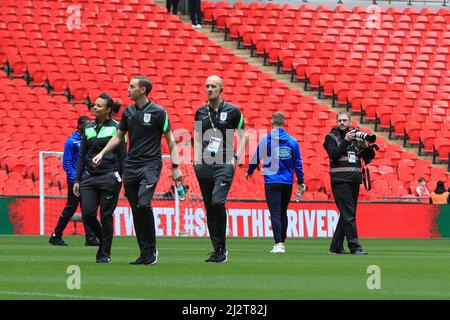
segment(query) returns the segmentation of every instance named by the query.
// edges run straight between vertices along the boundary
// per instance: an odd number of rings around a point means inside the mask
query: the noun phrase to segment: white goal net
[[[40,235],[48,235],[52,233],[66,204],[67,198],[67,186],[66,175],[62,165],[63,152],[41,151],[39,154],[39,167],[40,181],[39,189],[40,201]],[[178,236],[185,232],[179,228],[181,224],[180,213],[180,200],[174,184],[171,177],[171,165],[170,156],[163,154],[163,168],[160,176],[152,203],[155,218],[156,236]],[[133,225],[133,219],[131,209],[127,200],[124,194],[124,189],[122,185],[119,201],[114,213],[114,235],[122,235],[131,236],[135,235]],[[83,224],[79,222],[70,222],[64,231],[65,235],[74,234],[84,234]],[[78,208],[76,213],[80,214],[82,209]]]

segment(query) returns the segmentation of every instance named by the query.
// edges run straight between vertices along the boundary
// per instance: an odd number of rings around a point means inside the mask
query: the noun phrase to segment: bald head
[[[221,97],[223,86],[223,79],[216,75],[211,75],[213,76],[208,77],[206,81],[206,91],[210,105],[213,106],[218,105],[222,99]]]
[[[216,75],[212,75],[207,78],[206,83],[210,82],[214,83],[218,85],[222,88],[223,88],[223,79],[220,77]]]

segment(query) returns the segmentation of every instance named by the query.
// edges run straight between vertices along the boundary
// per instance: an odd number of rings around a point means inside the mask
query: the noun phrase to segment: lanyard
[[[142,107],[139,107],[136,103],[135,106],[136,111],[140,111],[144,112],[153,104],[152,101],[148,100],[147,101]]]
[[[208,103],[208,109],[207,107],[208,112],[208,116],[213,129],[215,133],[217,133],[217,129],[212,119],[210,111],[210,106]],[[225,101],[223,99],[219,106],[218,111],[222,105]]]
[[[148,106],[143,109],[142,112],[144,112],[153,104],[151,103],[153,102],[149,101],[145,104],[149,103]]]

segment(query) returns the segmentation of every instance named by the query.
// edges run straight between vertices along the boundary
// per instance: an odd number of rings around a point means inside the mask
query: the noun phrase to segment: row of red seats
[[[324,96],[336,97],[337,104],[351,106],[352,111],[362,112],[367,120],[380,121],[381,128],[392,130],[398,135],[410,139],[409,143],[424,145],[424,151],[436,153],[440,161],[448,161],[450,144],[450,140],[444,137],[446,118],[442,117],[436,122],[435,137],[441,137],[435,142],[430,133],[424,141],[412,131],[408,131],[406,127],[391,121],[391,117],[396,113],[385,105],[380,96],[370,100],[367,93],[383,94],[392,96],[392,105],[398,105],[398,97],[405,93],[416,92],[418,106],[428,106],[433,113],[446,114],[450,95],[450,85],[443,81],[448,80],[446,63],[447,47],[450,42],[450,32],[441,32],[446,27],[444,18],[439,15],[442,25],[433,36],[443,41],[431,43],[431,32],[427,33],[428,38],[424,38],[416,43],[418,50],[429,48],[424,54],[416,54],[416,47],[405,45],[404,40],[409,39],[400,28],[393,39],[399,40],[384,48],[380,41],[378,46],[383,56],[377,52],[366,52],[370,39],[374,40],[379,36],[387,35],[385,28],[374,32],[358,27],[360,36],[352,39],[358,33],[351,28],[344,29],[344,34],[336,30],[335,34],[326,32],[333,29],[331,25],[323,24],[325,32],[314,33],[314,27],[298,28],[295,22],[281,34],[277,33],[283,30],[278,27],[284,18],[274,19],[275,26],[266,25],[261,21],[266,30],[256,29],[260,26],[247,24],[252,20],[243,18],[235,11],[216,6],[212,14],[213,19],[218,17],[214,12],[220,12],[230,22],[228,26],[231,36],[233,23],[238,26],[237,33],[243,45],[247,45],[266,57],[269,63],[277,64],[282,71],[291,72],[295,70],[296,78],[307,82],[306,88],[321,89]],[[424,77],[424,84],[418,76],[415,85],[407,84],[411,79],[410,74],[420,75],[419,71],[426,71],[436,77]],[[364,83],[362,77],[355,79],[360,73],[361,65],[370,57],[375,65],[365,65],[366,78]],[[332,19],[317,10],[311,17],[315,16],[330,22]],[[302,31],[297,44],[289,39],[297,31]],[[335,49],[336,44],[345,44],[347,46]],[[355,14],[347,19],[347,22],[355,20]],[[427,47],[431,45],[441,45],[437,48]],[[342,49],[342,58],[339,58],[339,49]],[[330,45],[325,47],[323,41],[327,41]],[[399,48],[403,48],[405,53],[401,54]],[[405,112],[411,114],[411,108]],[[265,8],[266,13],[272,10]],[[383,14],[383,19],[389,16]],[[323,33],[327,34],[328,38],[324,37]],[[436,107],[430,104],[437,103]],[[350,53],[350,57],[344,57]],[[425,24],[429,21],[424,19]],[[417,60],[413,66],[416,56]],[[443,10],[443,15],[447,16]]]
[[[305,163],[305,172],[319,172],[316,170],[310,170],[307,164],[309,163],[313,163],[317,166],[318,164],[322,165],[322,175],[318,178],[311,177],[306,180],[311,191],[311,195],[318,194],[318,197],[314,196],[310,199],[324,199],[322,190],[329,192],[330,188],[329,187],[328,170],[326,166],[326,157],[323,150],[319,148],[318,152],[314,150],[315,146],[311,143],[301,142],[303,156]],[[13,190],[16,186],[20,184],[26,188],[30,187],[30,190],[34,190],[38,182],[31,183],[29,179],[25,179],[23,184],[18,177],[28,176],[24,172],[25,167],[19,160],[23,158],[16,158],[12,161],[17,161],[17,165],[14,167],[9,184],[12,186],[7,190]],[[54,169],[50,164],[49,171],[58,173],[54,176],[48,176],[49,185],[46,187],[52,189],[48,192],[55,193],[52,191],[64,192],[65,183],[61,173],[60,163],[56,163]],[[424,166],[424,170],[420,171],[420,176],[434,178],[434,176],[430,176],[430,168]],[[230,194],[234,195],[236,193],[242,192],[242,184],[239,184],[239,190],[235,190]],[[261,192],[256,194],[259,198],[263,198],[263,194]],[[379,171],[386,178],[386,172]],[[395,150],[391,147],[394,145],[388,145],[388,149]],[[409,160],[414,166],[415,161]],[[423,164],[430,164],[426,160]],[[388,166],[386,167],[390,169],[392,174],[392,168]],[[305,200],[307,200],[309,196],[307,194]],[[411,167],[408,172],[413,171]],[[37,161],[36,157],[33,161]],[[22,175],[18,175],[21,171]],[[36,172],[33,173],[37,176]],[[377,176],[373,173],[374,177]],[[16,180],[18,183],[14,183]],[[388,164],[393,165],[393,163]],[[22,88],[26,89],[27,87]]]
[[[224,71],[225,78],[226,80],[230,79],[231,80],[234,76],[238,79],[241,75],[237,72],[234,75],[232,70],[228,71]],[[166,93],[162,91],[161,91],[159,96],[157,92],[155,92],[155,96],[157,97],[157,101],[162,100],[160,101],[166,102],[166,96],[162,95]],[[261,95],[256,95],[255,98],[254,102],[257,103],[263,102],[267,102],[268,101],[263,101],[261,97],[267,93],[268,92],[262,92]],[[281,102],[277,97],[282,97],[278,95],[272,99],[271,96],[266,95],[265,99],[269,99],[273,100],[269,102],[279,103]],[[225,89],[226,93],[233,93],[234,95],[234,89],[238,89],[234,87],[232,83],[230,87],[227,86]],[[232,62],[234,63],[230,64],[231,68],[235,68],[239,66],[244,64],[236,64],[236,60]],[[188,94],[182,95],[180,96],[180,100],[185,99],[189,100],[189,92]],[[159,58],[162,59],[164,58],[168,58],[169,55],[166,53],[162,53]],[[223,52],[221,52],[221,54],[217,56],[219,60],[219,61],[223,60]],[[192,72],[196,72],[191,70],[191,72],[189,75],[186,71],[186,76],[192,77],[193,76]],[[236,98],[241,98],[244,102],[246,99],[242,96],[236,95]],[[256,79],[258,78],[256,74],[252,74],[252,76]],[[177,81],[183,82],[186,79],[182,78]],[[270,84],[274,85],[273,81],[266,87],[270,88]],[[174,61],[178,58],[174,54]],[[89,92],[96,92],[90,88]],[[196,91],[196,99],[198,99],[198,95]],[[216,62],[214,67],[217,67],[218,63],[217,64]],[[209,51],[207,46],[205,51]],[[198,66],[200,70],[200,71],[204,68],[201,68]],[[179,64],[178,60],[176,60],[176,63]],[[199,45],[203,45],[200,41]],[[176,81],[176,77],[175,79],[169,79]],[[171,107],[169,103],[168,108],[170,108]],[[102,87],[104,88],[105,87],[102,83]],[[179,71],[180,70],[175,71],[178,73]],[[248,78],[251,75],[247,75]],[[126,81],[122,83],[126,84]],[[151,49],[150,51],[149,49],[150,53],[151,55]],[[176,64],[174,62],[172,65]],[[171,48],[175,48],[177,47],[173,47]],[[162,60],[161,60],[161,64],[162,64]],[[189,69],[185,69],[183,70],[187,70]],[[56,83],[54,86],[56,87]],[[193,88],[192,86],[190,89]],[[285,90],[285,88],[282,89]],[[240,100],[237,101],[240,102]]]
[[[17,172],[20,176],[30,178],[33,173],[36,178],[39,174],[34,170],[30,170],[29,164],[37,161],[37,153],[36,146],[38,147],[40,143],[36,144],[37,136],[28,135],[27,140],[29,139],[31,144],[30,146],[26,146],[28,141],[20,142],[14,141],[8,141],[8,147],[13,149],[15,148],[19,148],[19,146],[28,147],[24,149],[27,153],[31,150],[36,150],[36,155],[30,159],[25,157],[14,158],[10,160],[16,163],[16,165],[10,167],[10,171]],[[326,165],[326,156],[323,149],[319,149],[318,151],[314,150],[315,146],[311,143],[305,144],[304,148],[302,140],[302,152],[305,159],[305,163],[314,163],[319,164]],[[25,99],[26,103],[32,103],[37,96],[27,93],[27,89],[29,90],[24,84],[23,87],[18,89],[23,93],[21,99]],[[333,121],[328,121],[328,114],[323,111],[327,110],[323,107],[319,114],[323,114],[325,116],[324,118],[327,122],[326,127],[329,129],[334,123],[334,118]],[[3,88],[8,90],[5,92],[8,96],[12,96],[11,93],[16,91],[7,91],[14,87],[7,86],[8,79],[3,77],[2,82],[4,84]],[[305,120],[307,119],[307,115],[308,109],[302,110],[303,116],[298,112],[296,112],[293,120],[298,117]],[[310,101],[311,107],[309,115],[310,119],[314,118],[313,107],[311,98],[304,97],[304,102]],[[316,193],[318,189],[314,187],[314,182],[311,181],[314,179],[308,179],[307,182]],[[60,187],[64,187],[64,182],[59,181],[59,184],[53,183],[53,185],[57,185]],[[264,115],[264,111],[260,111],[264,116],[268,118],[270,116],[270,112]],[[14,132],[13,128],[10,133],[14,139]],[[64,142],[61,140],[57,142],[60,146]],[[328,176],[327,170],[325,170],[326,174],[324,174],[324,178]],[[325,123],[320,124],[320,129],[322,129]],[[15,112],[14,116],[19,116],[19,112]],[[56,167],[55,170],[49,170],[55,172],[59,172]],[[297,125],[298,122],[293,121],[293,125]],[[22,137],[19,135],[17,138],[19,141]],[[53,137],[48,134],[47,139]],[[64,135],[58,135],[62,138],[64,138]],[[306,171],[309,171],[306,166],[305,164]],[[58,179],[62,178],[58,174]],[[25,183],[24,185],[29,185],[29,183]],[[15,86],[13,90],[17,90]],[[316,156],[313,160],[312,156]],[[316,135],[319,131],[319,128],[316,133]],[[304,134],[306,132],[299,132]],[[18,94],[16,98],[19,98]],[[317,105],[318,108],[321,105]],[[16,119],[15,117],[10,119]],[[34,169],[37,167],[34,165]]]
[[[334,8],[323,4],[316,6],[309,4],[303,4],[299,5],[288,3],[287,4],[254,2],[253,3],[235,2],[233,7],[229,2],[222,2],[202,1],[201,8],[206,22],[214,22],[213,14],[215,10],[226,9],[242,10],[247,16],[252,13],[258,12],[264,16],[276,16],[285,15],[292,18],[292,14],[308,14],[312,15],[333,14],[333,13],[345,15],[347,17],[353,14],[361,14],[368,15],[376,13],[386,14],[394,17],[396,21],[408,18],[413,19],[434,18],[437,16],[446,17],[450,15],[450,10],[447,8],[441,8],[437,11],[433,8],[423,8],[419,11],[416,7],[407,7],[403,10],[396,7],[391,7],[387,8],[381,7],[369,8],[362,6],[356,6],[350,9],[344,5],[339,5]]]

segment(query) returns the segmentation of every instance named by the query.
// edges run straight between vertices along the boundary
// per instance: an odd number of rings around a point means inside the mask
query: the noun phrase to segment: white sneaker
[[[203,27],[199,24],[197,24],[196,27],[197,29],[201,29]]]
[[[285,248],[284,243],[278,243],[274,245],[272,250],[269,252],[274,253],[285,253]]]
[[[198,27],[196,25],[192,25],[192,28],[195,29]]]

